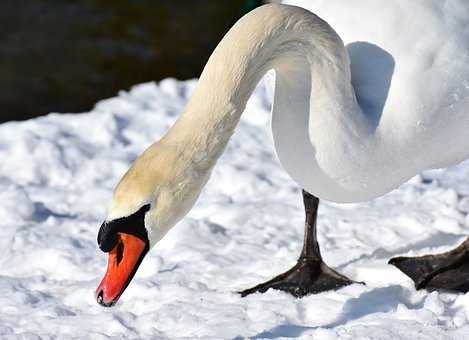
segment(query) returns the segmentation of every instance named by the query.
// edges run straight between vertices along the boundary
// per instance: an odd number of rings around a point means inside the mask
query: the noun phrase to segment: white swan
[[[236,126],[254,88],[266,71],[274,68],[276,76],[272,123],[276,151],[283,167],[304,191],[306,214],[305,245],[298,264],[288,272],[245,292],[265,291],[269,288],[283,289],[297,296],[342,286],[353,282],[328,267],[322,262],[315,230],[318,198],[339,202],[357,202],[371,199],[387,193],[424,169],[449,166],[469,157],[469,138],[464,138],[469,130],[469,115],[462,109],[469,104],[469,96],[437,108],[423,107],[416,111],[396,112],[395,107],[385,107],[380,118],[364,110],[358,105],[352,82],[348,55],[340,38],[326,22],[308,11],[298,7],[270,4],[254,10],[240,19],[226,35],[211,55],[185,111],[163,138],[148,148],[135,162],[116,187],[106,220],[99,231],[98,242],[102,250],[110,252],[107,272],[96,292],[98,302],[107,306],[114,304],[130,281],[146,253],[191,209]],[[416,259],[395,259],[394,263],[415,268]],[[436,275],[433,271],[418,279],[429,283]],[[446,255],[438,260],[446,265],[452,259]],[[450,138],[458,142],[449,144]]]

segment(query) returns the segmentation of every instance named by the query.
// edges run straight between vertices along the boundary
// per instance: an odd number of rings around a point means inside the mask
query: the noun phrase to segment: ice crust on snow
[[[275,290],[241,299],[235,292],[261,282],[291,267],[300,251],[303,233],[303,215],[300,190],[281,168],[275,156],[269,127],[271,87],[262,82],[255,90],[239,126],[194,209],[149,254],[118,304],[113,309],[104,309],[95,302],[93,293],[106,267],[106,257],[97,247],[96,236],[115,185],[134,159],[151,143],[163,135],[184,108],[196,81],[180,82],[167,78],[163,82],[138,85],[116,97],[99,102],[91,113],[76,115],[50,115],[24,122],[9,122],[0,126],[0,337],[33,339],[74,338],[82,339],[135,338],[267,339],[288,338],[311,339],[464,339],[469,337],[469,295],[416,291],[408,278],[385,262],[393,256],[433,253],[450,249],[469,235],[469,161],[448,169],[423,172],[386,196],[367,203],[340,205],[324,202],[319,209],[319,239],[325,260],[332,266],[355,280],[367,282],[367,286],[355,285],[298,300]],[[398,38],[411,41],[412,32],[406,32],[404,23],[421,11],[430,18],[420,30],[432,24],[431,18],[454,11],[464,20],[464,7],[458,8],[459,1],[446,1],[444,13],[436,1],[355,1],[353,6],[337,0],[298,1],[326,19],[347,42],[366,40],[379,45],[391,54]],[[387,20],[395,20],[395,39],[373,30],[373,25],[383,25]],[[413,70],[409,60],[393,54],[397,65]],[[393,6],[409,7],[408,13],[397,12]],[[428,78],[423,84],[428,88],[437,87]],[[414,45],[408,45],[409,53],[420,50]],[[369,35],[360,37],[361,26]]]

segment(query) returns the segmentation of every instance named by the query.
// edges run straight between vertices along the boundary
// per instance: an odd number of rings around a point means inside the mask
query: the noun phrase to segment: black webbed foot
[[[448,290],[462,292],[469,292],[469,239],[455,249],[445,253],[434,255],[428,255],[417,257],[397,257],[390,260],[389,263],[395,266],[414,281],[416,289],[440,290]]]
[[[301,254],[296,265],[285,273],[281,274],[266,282],[249,289],[239,292],[243,297],[256,292],[264,293],[270,288],[284,291],[298,298],[308,295],[343,287],[357,282],[351,280],[330,268],[323,262],[319,245],[317,241],[317,234],[316,225],[319,199],[303,190],[302,195],[306,214],[304,244]]]
[[[311,294],[319,293],[324,291],[336,289],[349,285],[355,282],[328,267],[324,262],[314,258],[300,257],[296,265],[285,273],[281,274],[266,282],[249,289],[239,292],[243,297],[256,292],[264,293],[270,288],[284,291],[298,298]]]

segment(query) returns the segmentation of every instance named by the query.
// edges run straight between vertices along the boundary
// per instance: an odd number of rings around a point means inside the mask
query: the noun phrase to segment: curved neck
[[[370,133],[369,125],[357,102],[351,82],[350,68],[348,56],[341,40],[332,28],[324,21],[310,12],[298,7],[281,5],[267,5],[254,10],[237,22],[221,41],[211,56],[202,73],[197,86],[184,112],[165,138],[185,148],[190,155],[191,163],[203,168],[211,168],[224,149],[236,126],[250,96],[262,76],[270,69],[275,69],[277,78],[273,112],[288,116],[288,111],[295,111],[294,115],[308,117],[306,121],[310,128],[302,127],[309,135],[309,145],[316,143],[336,143],[335,138],[345,143],[360,139]],[[323,133],[325,125],[332,128],[320,142],[310,136],[318,136]]]
[[[217,139],[218,145],[222,148],[231,134],[245,108],[246,103],[261,77],[270,69],[275,69],[279,73],[289,73],[293,75],[290,79],[294,80],[294,73],[309,73],[309,77],[313,80],[310,91],[314,93],[314,106],[329,107],[332,119],[339,119],[354,112],[358,106],[350,80],[350,69],[348,57],[341,40],[331,27],[318,17],[307,11],[298,7],[281,5],[267,5],[253,11],[237,22],[221,41],[211,56],[201,75],[197,86],[185,110],[174,127],[181,132],[187,132],[187,139],[197,130]],[[347,124],[354,121],[347,118]]]

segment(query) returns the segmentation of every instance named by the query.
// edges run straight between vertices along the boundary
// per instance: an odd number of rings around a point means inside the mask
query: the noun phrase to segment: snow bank
[[[462,240],[469,224],[466,213],[469,209],[469,162],[446,171],[435,171],[419,176],[383,198],[364,204],[344,205],[322,204],[319,213],[319,235],[326,261],[354,279],[366,281],[368,286],[358,285],[297,300],[283,293],[274,291],[242,299],[235,293],[290,268],[301,248],[303,216],[300,191],[280,167],[274,155],[268,126],[270,98],[263,83],[257,88],[238,129],[195,208],[146,258],[133,281],[115,308],[104,309],[94,301],[93,291],[106,267],[106,256],[98,250],[95,239],[114,185],[135,157],[152,141],[162,135],[181,110],[195,83],[168,79],[157,85],[153,83],[139,85],[117,97],[100,102],[92,112],[79,115],[51,115],[25,122],[0,124],[0,250],[0,335],[7,336],[76,338],[139,337],[174,338],[269,338],[288,337],[328,339],[356,339],[371,336],[375,339],[448,339],[469,336],[469,301],[466,295],[416,292],[410,280],[385,262],[392,256],[442,251]]]

